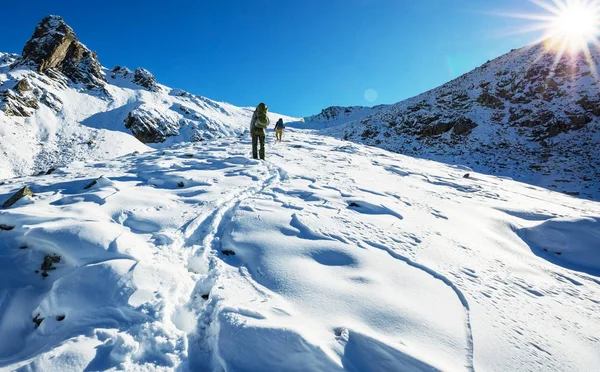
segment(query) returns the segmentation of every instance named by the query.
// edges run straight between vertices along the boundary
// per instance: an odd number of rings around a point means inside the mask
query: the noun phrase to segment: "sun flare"
[[[600,0],[527,0],[543,10],[538,13],[503,13],[499,15],[531,21],[525,26],[514,30],[509,34],[541,33],[541,37],[531,45],[542,44],[555,54],[553,70],[565,56],[578,56],[583,55],[587,62],[593,75],[600,79],[597,69],[597,63],[594,59],[592,49],[600,50]]]
[[[600,25],[600,1],[572,0],[563,1],[555,0],[553,6],[536,1],[538,5],[542,6],[551,12],[549,16],[546,33],[546,38],[553,44],[559,47],[562,51],[574,54],[586,51],[589,45],[593,43],[597,43]]]

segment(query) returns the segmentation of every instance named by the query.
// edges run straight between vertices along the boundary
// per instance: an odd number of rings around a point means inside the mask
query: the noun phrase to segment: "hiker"
[[[268,111],[268,107],[263,103],[261,102],[255,110],[251,120],[250,127],[250,132],[252,139],[252,147],[253,159],[258,159],[257,149],[259,141],[260,143],[260,159],[263,160],[265,159],[265,145],[266,129],[270,123],[269,119],[267,115]]]
[[[282,118],[280,118],[275,125],[276,142],[277,141],[282,142],[282,138],[284,129],[285,129],[285,125]]]

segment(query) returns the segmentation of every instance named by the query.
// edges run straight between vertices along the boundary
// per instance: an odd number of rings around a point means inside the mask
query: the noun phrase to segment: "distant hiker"
[[[265,160],[265,143],[266,129],[270,123],[268,116],[268,107],[264,103],[260,103],[255,110],[251,120],[250,127],[250,131],[252,138],[252,151],[254,159],[258,159],[258,144],[260,141],[260,159]]]
[[[280,142],[282,142],[282,138],[284,129],[285,129],[285,125],[282,118],[280,118],[275,125],[276,140]]]

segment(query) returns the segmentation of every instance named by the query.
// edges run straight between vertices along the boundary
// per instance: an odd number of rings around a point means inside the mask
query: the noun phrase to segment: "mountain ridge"
[[[141,68],[132,70],[122,65],[110,69],[101,65],[96,54],[79,41],[72,28],[59,16],[47,16],[37,25],[31,38],[25,45],[22,55],[0,53],[0,137],[0,179],[44,172],[71,162],[101,160],[137,151],[147,151],[150,147],[165,147],[178,142],[193,142],[228,136],[239,136],[247,130],[253,108],[246,108],[212,100],[160,84],[148,70]],[[280,116],[289,122],[297,119],[271,113],[271,119],[275,122]]]
[[[589,198],[600,198],[600,156],[597,149],[600,142],[600,91],[593,70],[598,70],[599,52],[594,50],[592,56],[594,64],[590,67],[584,56],[565,56],[557,61],[554,52],[545,49],[542,43],[509,52],[441,86],[395,104],[379,106],[368,110],[360,107],[325,109],[321,114],[305,118],[313,128],[322,128],[326,134],[408,155],[446,162],[463,164],[482,172],[512,177],[519,180]]]

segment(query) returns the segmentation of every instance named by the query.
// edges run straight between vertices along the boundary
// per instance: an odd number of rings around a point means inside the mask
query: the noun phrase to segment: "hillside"
[[[95,164],[74,163],[49,175],[11,180],[0,186],[0,203],[26,184],[34,192],[0,214],[0,370],[79,372],[83,370],[172,371],[590,371],[600,365],[600,251],[600,204],[499,178],[471,172],[466,179],[464,169],[412,158],[300,131],[291,131],[286,144],[271,143],[267,162],[248,160],[249,140],[219,139],[127,156]]]
[[[146,151],[153,147],[165,147],[174,143],[201,141],[223,136],[238,136],[247,129],[253,109],[236,107],[230,104],[218,102],[159,84],[150,72],[142,68],[133,70],[119,65],[110,69],[101,66],[97,55],[80,42],[73,31],[59,16],[48,16],[37,26],[32,37],[26,44],[21,55],[0,53],[0,167],[0,179],[45,172],[76,160],[100,160],[137,151]],[[279,115],[272,114],[272,119],[277,120]],[[293,119],[283,116],[288,121]]]
[[[600,51],[594,49],[592,55],[592,69],[583,54],[575,57],[567,55],[557,62],[555,53],[541,44],[513,51],[486,64],[440,87],[397,104],[381,106],[370,109],[357,107],[325,109],[320,115],[306,118],[304,126],[324,129],[324,134],[379,147],[407,155],[468,166],[480,172],[511,177],[522,181],[587,198],[600,199],[600,85],[594,70],[599,71]]]

